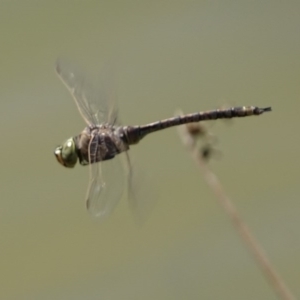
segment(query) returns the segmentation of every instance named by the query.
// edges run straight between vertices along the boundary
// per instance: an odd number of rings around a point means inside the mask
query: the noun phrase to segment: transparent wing
[[[124,190],[124,183],[126,176],[122,167],[119,157],[112,158],[114,159],[88,165],[90,169],[90,179],[86,199],[86,205],[88,210],[93,216],[103,218],[111,214],[117,204],[121,198]]]
[[[156,202],[156,198],[152,188],[149,185],[149,181],[136,170],[138,168],[133,168],[127,151],[124,153],[119,155],[111,160],[101,162],[90,165],[90,180],[86,198],[86,205],[90,214],[95,217],[104,218],[110,215],[122,197],[125,185],[127,188],[127,195],[129,202],[130,209],[132,210],[135,221],[138,225],[142,225],[146,220],[153,209]]]
[[[105,86],[97,84],[97,88],[88,80],[82,71],[66,61],[61,60],[57,60],[55,69],[57,74],[69,91],[73,97],[80,113],[87,124],[90,125],[104,123],[108,123],[115,124],[117,117],[117,112],[112,93],[108,91],[109,84]]]
[[[129,203],[130,209],[132,210],[133,214],[135,220],[138,225],[142,225],[146,221],[153,209],[156,203],[156,198],[157,200],[155,189],[151,185],[151,181],[149,176],[144,176],[147,174],[142,174],[138,168],[134,166],[130,158],[128,151],[125,151],[125,168],[127,172],[127,177],[126,175],[127,183],[127,195]]]

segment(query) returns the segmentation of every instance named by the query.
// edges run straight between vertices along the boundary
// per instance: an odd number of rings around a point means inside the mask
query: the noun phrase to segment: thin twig
[[[195,139],[188,130],[186,125],[178,126],[179,135],[183,143],[201,170],[207,183],[215,194],[219,203],[228,215],[232,222],[234,227],[238,232],[249,250],[260,267],[263,273],[281,300],[294,300],[296,299],[272,265],[263,249],[259,244],[239,214],[231,199],[227,196],[217,176],[212,172],[199,152]],[[182,114],[181,111],[180,114],[176,113],[176,115]]]

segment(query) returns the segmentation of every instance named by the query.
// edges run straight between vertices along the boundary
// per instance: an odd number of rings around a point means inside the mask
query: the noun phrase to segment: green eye
[[[77,156],[75,143],[73,139],[74,138],[69,138],[62,146],[58,146],[55,150],[54,153],[59,163],[66,167],[71,168],[73,168],[75,165],[77,161],[78,156]]]

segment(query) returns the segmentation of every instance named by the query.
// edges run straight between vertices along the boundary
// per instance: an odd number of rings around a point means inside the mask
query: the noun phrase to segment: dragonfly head
[[[69,138],[66,142],[64,142],[62,146],[58,146],[55,150],[54,153],[58,162],[64,166],[68,168],[72,168],[75,166],[78,157],[76,151],[75,143],[73,138]]]

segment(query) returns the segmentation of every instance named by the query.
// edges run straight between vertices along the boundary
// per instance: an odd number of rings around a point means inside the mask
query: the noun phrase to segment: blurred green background
[[[1,232],[0,269],[0,299],[277,299],[273,291],[233,229],[199,171],[179,140],[176,130],[172,129],[151,135],[129,151],[148,180],[141,183],[155,194],[156,205],[143,226],[137,227],[124,198],[106,222],[94,221],[86,211],[84,201],[88,180],[88,169],[78,166],[72,170],[62,168],[56,161],[53,154],[55,146],[83,129],[84,123],[67,91],[53,72],[56,57],[67,57],[94,74],[108,61],[113,63],[121,119],[124,124],[141,124],[172,116],[178,107],[187,112],[217,108],[225,104],[272,106],[273,112],[262,116],[236,120],[229,124],[218,120],[211,128],[218,137],[217,147],[222,153],[221,159],[211,162],[211,166],[281,275],[294,293],[300,297],[299,139],[300,83],[300,1],[137,1],[0,1],[1,59],[0,78],[0,115],[2,143],[0,228]]]

